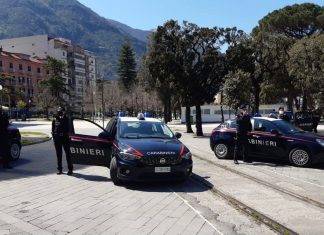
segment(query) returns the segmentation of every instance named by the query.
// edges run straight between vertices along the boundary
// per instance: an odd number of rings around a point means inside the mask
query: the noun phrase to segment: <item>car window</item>
[[[226,127],[229,128],[236,128],[237,124],[236,126],[236,120],[230,120],[226,122]]]
[[[174,136],[172,132],[165,124],[157,122],[151,122],[135,121],[131,121],[129,122],[120,122],[119,126],[119,130],[118,130],[120,139],[121,138],[168,138],[166,139],[174,138]]]
[[[272,122],[279,128],[279,130],[283,132],[283,133],[290,134],[301,132],[305,132],[303,130],[285,121],[281,120],[276,120]]]
[[[253,124],[253,129],[254,131],[271,132],[271,130],[275,129],[277,130],[278,128],[273,124],[269,121],[268,120],[258,119],[252,119],[255,121],[251,124]]]
[[[102,129],[93,123],[89,121],[85,120],[74,119],[73,121],[74,133],[77,135],[82,135],[93,136],[98,137],[103,131]]]
[[[115,122],[115,118],[112,118],[108,123],[105,129],[106,131],[110,132],[111,129],[114,122]]]

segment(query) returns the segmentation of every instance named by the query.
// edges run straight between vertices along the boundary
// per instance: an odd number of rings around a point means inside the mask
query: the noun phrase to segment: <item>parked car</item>
[[[8,129],[9,135],[10,153],[10,159],[14,161],[19,159],[20,157],[22,145],[21,140],[21,136],[18,128],[14,127],[13,125],[9,125]]]
[[[77,119],[72,120],[72,129],[70,135],[70,151],[73,164],[105,166],[110,168],[110,176],[115,185],[127,181],[158,181],[165,180],[184,181],[191,175],[192,169],[192,158],[190,150],[179,140],[181,133],[173,133],[166,124],[155,118],[145,118],[143,115],[137,118],[135,117],[116,117],[112,118],[105,129],[103,129],[95,123],[88,120],[82,120],[92,126],[94,133],[84,132],[78,125]],[[96,133],[94,129],[97,129]]]
[[[269,158],[280,159],[288,159],[294,166],[305,167],[317,162],[324,162],[324,137],[308,132],[306,132],[285,121],[279,119],[259,117],[251,118],[252,126],[252,131],[248,133],[248,151],[251,156],[261,159]],[[236,134],[236,119],[226,121],[213,130],[210,139],[210,146],[217,158],[222,159],[230,158],[233,156]]]

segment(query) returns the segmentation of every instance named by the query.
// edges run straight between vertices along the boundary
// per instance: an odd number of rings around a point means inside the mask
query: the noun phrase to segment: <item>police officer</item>
[[[250,162],[252,161],[248,159],[248,135],[247,137],[248,132],[252,130],[251,118],[249,114],[248,115],[248,110],[246,105],[242,105],[240,108],[240,112],[237,116],[237,121],[236,140],[234,152],[234,163],[238,165],[238,156],[240,151],[242,151],[243,155],[243,161],[246,162]]]
[[[62,165],[62,148],[64,149],[68,166],[68,175],[72,175],[73,173],[73,167],[70,155],[69,144],[69,139],[68,135],[69,131],[69,120],[65,112],[65,108],[59,107],[56,114],[55,118],[52,123],[52,133],[55,147],[57,156],[58,172],[57,174],[59,175],[63,173],[62,170],[63,170]]]
[[[268,116],[269,118],[273,118],[277,119],[277,116],[274,108],[272,111]]]
[[[10,153],[9,134],[8,129],[9,123],[9,119],[7,115],[0,109],[0,152],[2,157],[3,167],[3,168],[7,169],[11,169],[13,168],[9,165],[10,159]]]
[[[316,134],[318,132],[317,129],[318,126],[321,118],[321,113],[320,109],[316,109],[318,110],[314,110],[313,113],[312,117],[313,121],[313,129]]]
[[[278,114],[279,112],[278,117],[278,119],[285,120],[283,121],[290,122],[290,120],[289,116],[285,113],[284,108],[285,107],[279,107]]]

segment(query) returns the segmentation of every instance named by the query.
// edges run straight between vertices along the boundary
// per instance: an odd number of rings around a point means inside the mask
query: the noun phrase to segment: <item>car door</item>
[[[84,119],[72,118],[70,123],[71,128],[69,136],[70,146],[70,152],[73,164],[89,165],[98,166],[105,166],[109,167],[111,158],[111,149],[114,138],[110,133],[97,124],[89,120]]]
[[[254,147],[255,155],[260,156],[258,157],[276,158],[280,157],[284,155],[285,148],[284,139],[281,135],[277,127],[268,120],[260,119],[255,119],[253,125],[253,130],[249,140],[249,144]],[[278,132],[275,135],[274,132]]]

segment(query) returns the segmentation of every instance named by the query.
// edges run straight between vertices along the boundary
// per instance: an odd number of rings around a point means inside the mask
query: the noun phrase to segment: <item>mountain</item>
[[[98,59],[99,71],[106,79],[116,79],[117,63],[121,46],[127,40],[131,43],[136,53],[138,61],[146,51],[146,43],[149,32],[135,29],[116,21],[103,18],[89,8],[83,5],[76,0],[0,0],[0,39],[45,34],[52,36],[66,38],[95,53]]]
[[[106,20],[114,27],[118,28],[120,31],[126,33],[124,34],[128,34],[141,41],[146,42],[148,41],[148,38],[151,32],[152,31],[147,31],[136,29],[133,28],[127,25],[121,23],[117,21],[109,19]]]

